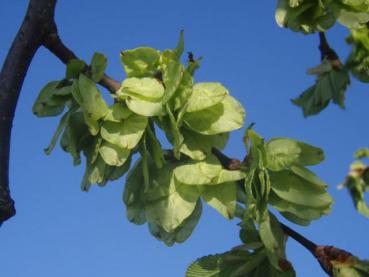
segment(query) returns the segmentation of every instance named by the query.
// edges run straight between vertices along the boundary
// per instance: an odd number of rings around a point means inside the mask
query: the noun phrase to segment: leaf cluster
[[[344,26],[350,29],[358,29],[363,27],[369,20],[369,0],[279,0],[278,3],[275,16],[277,22],[280,27],[288,28],[295,32],[302,32],[306,34],[317,32],[324,32],[331,28],[337,21]]]
[[[356,161],[353,162],[350,167],[350,170],[342,186],[342,187],[346,187],[353,201],[354,205],[358,212],[367,217],[369,217],[369,208],[366,203],[365,198],[365,192],[369,191],[369,167],[361,160],[365,158],[369,158],[369,149],[365,148],[357,151],[355,154]]]
[[[103,186],[109,181],[117,180],[128,172],[123,197],[128,218],[132,223],[141,224],[147,222],[151,233],[157,238],[169,245],[186,240],[192,232],[201,215],[202,200],[213,207],[228,219],[234,218],[237,194],[235,181],[245,178],[242,171],[231,171],[223,169],[220,163],[210,152],[213,147],[221,149],[226,145],[229,132],[243,127],[245,115],[244,109],[238,101],[232,97],[222,84],[213,82],[195,83],[193,75],[199,67],[199,60],[190,60],[186,66],[180,62],[184,48],[183,34],[182,32],[176,49],[160,51],[146,46],[121,52],[120,58],[127,77],[122,83],[121,88],[112,95],[110,105],[102,96],[97,84],[103,76],[108,61],[103,55],[96,53],[88,66],[84,61],[73,60],[68,63],[64,80],[48,83],[41,91],[33,107],[34,114],[40,117],[60,115],[67,108],[61,119],[58,127],[46,152],[48,155],[55,146],[59,138],[62,149],[71,154],[75,165],[81,164],[81,153],[85,158],[86,169],[81,186],[82,190],[88,190],[94,183]],[[173,149],[163,150],[157,134],[159,130],[164,133]],[[132,168],[131,161],[136,161]]]

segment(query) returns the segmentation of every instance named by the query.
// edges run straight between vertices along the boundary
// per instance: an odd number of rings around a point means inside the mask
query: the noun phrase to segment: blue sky
[[[313,169],[330,186],[329,190],[336,202],[330,215],[305,228],[288,224],[319,244],[335,245],[363,257],[369,258],[367,238],[369,221],[356,213],[347,192],[335,189],[343,179],[356,149],[368,145],[369,131],[367,127],[369,95],[368,88],[354,80],[347,95],[346,111],[332,105],[317,117],[304,119],[300,110],[289,102],[315,81],[305,74],[306,69],[319,63],[318,36],[306,36],[281,29],[274,22],[275,3],[271,1],[218,0],[206,1],[141,0],[129,1],[111,1],[82,0],[78,1],[59,1],[56,12],[56,20],[62,40],[80,57],[88,61],[96,50],[109,57],[108,73],[116,79],[125,79],[119,60],[119,51],[140,46],[149,46],[161,49],[175,47],[180,29],[185,29],[186,49],[204,57],[201,68],[196,77],[197,81],[221,81],[245,107],[247,112],[247,123],[256,122],[256,130],[266,138],[286,136],[322,147],[326,154],[326,161]],[[40,49],[34,59],[24,83],[14,123],[11,152],[10,171],[12,193],[17,205],[18,215],[0,228],[0,243],[1,277],[118,276],[184,276],[185,269],[194,259],[208,254],[224,252],[239,244],[237,221],[228,222],[210,208],[205,208],[201,221],[192,236],[186,243],[169,248],[150,236],[146,226],[136,226],[126,221],[124,208],[121,198],[124,180],[113,183],[104,188],[94,187],[87,193],[82,193],[79,186],[84,167],[73,167],[69,156],[58,149],[49,157],[42,153],[56,127],[57,119],[38,119],[31,114],[31,107],[39,91],[48,81],[63,78],[65,67],[45,49]],[[2,0],[0,4],[0,62],[2,63],[23,17],[27,4],[25,0]],[[288,257],[294,264],[299,276],[324,276],[318,264],[306,250],[290,239],[288,246]],[[350,51],[344,41],[347,33],[342,27],[336,27],[328,33],[328,39],[343,59]],[[242,131],[235,131],[226,150],[229,155],[243,159]]]

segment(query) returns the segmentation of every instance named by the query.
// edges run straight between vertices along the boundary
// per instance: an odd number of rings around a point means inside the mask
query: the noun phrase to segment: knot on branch
[[[338,264],[353,264],[357,263],[357,258],[350,253],[344,250],[331,246],[318,246],[315,251],[315,255],[317,259],[325,271],[331,276],[332,276],[333,272],[333,266],[335,263]]]
[[[231,170],[239,170],[241,167],[241,161],[237,159],[230,158],[225,155],[219,150],[218,149],[213,147],[211,150],[212,154],[214,154],[220,162],[222,166],[226,169]]]

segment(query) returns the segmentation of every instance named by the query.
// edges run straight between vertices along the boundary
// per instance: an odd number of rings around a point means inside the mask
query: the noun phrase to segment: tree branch
[[[55,23],[52,32],[50,32],[43,42],[43,45],[58,58],[66,65],[70,60],[79,59],[71,50],[64,45],[59,36],[57,30]],[[114,93],[120,88],[121,84],[117,81],[113,79],[105,74],[99,83],[101,85],[107,89],[112,93]]]
[[[21,89],[30,64],[39,47],[43,45],[48,49],[65,64],[74,59],[78,59],[76,55],[62,43],[58,35],[54,17],[55,6],[57,0],[30,0],[26,14],[22,24],[12,44],[0,73],[0,179],[0,226],[5,221],[15,215],[16,211],[14,206],[14,202],[10,196],[9,181],[9,164],[11,133],[12,125],[17,104]],[[108,89],[111,93],[115,93],[120,87],[120,83],[106,75],[104,75],[99,84]]]
[[[15,38],[7,55],[0,73],[0,173],[0,225],[9,218],[15,215],[16,211],[14,206],[14,202],[10,196],[9,183],[9,161],[12,124],[18,100],[23,83],[30,64],[36,52],[42,43],[44,36],[49,32],[53,22],[56,0],[30,0],[24,20]]]

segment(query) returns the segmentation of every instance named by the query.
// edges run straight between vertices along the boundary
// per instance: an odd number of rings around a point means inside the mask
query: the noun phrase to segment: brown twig
[[[45,38],[42,44],[51,52],[57,57],[65,64],[74,59],[79,59],[69,48],[67,48],[61,40],[58,34],[57,29],[55,23],[52,30]],[[114,93],[120,88],[121,84],[117,81],[113,79],[105,74],[99,83],[101,85],[107,89],[112,93]]]
[[[328,59],[326,60],[330,61],[333,66],[338,67],[342,65],[340,61],[339,57],[335,51],[331,48],[324,32],[319,32],[319,38],[320,42],[319,44],[319,48],[321,55],[321,60]]]

